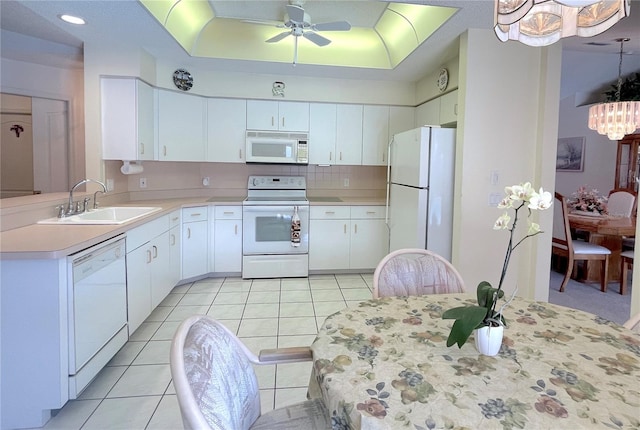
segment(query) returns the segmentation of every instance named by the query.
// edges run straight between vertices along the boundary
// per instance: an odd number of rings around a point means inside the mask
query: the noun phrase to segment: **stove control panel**
[[[248,189],[277,190],[277,189],[294,190],[306,190],[306,178],[303,176],[249,176],[248,185]]]

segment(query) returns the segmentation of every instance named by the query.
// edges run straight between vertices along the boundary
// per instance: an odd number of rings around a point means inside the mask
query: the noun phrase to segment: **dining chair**
[[[622,325],[626,328],[637,332],[640,333],[640,312],[633,316]]]
[[[390,253],[379,262],[374,272],[373,279],[373,298],[396,296],[413,296],[420,295],[465,292],[464,282],[459,273],[451,263],[441,256],[429,250],[413,248],[398,249]]]
[[[561,193],[555,192],[556,205],[554,207],[554,219],[552,245],[552,255],[563,257],[567,258],[567,269],[559,291],[563,292],[571,276],[576,261],[602,261],[601,282],[601,291],[606,292],[607,286],[609,263],[609,259],[611,252],[608,248],[599,245],[572,239],[570,229],[566,199]],[[588,271],[588,263],[585,270]]]
[[[620,283],[620,295],[625,295],[628,283],[627,274],[628,276],[628,270],[632,269],[633,262],[634,258],[634,250],[626,250],[621,252],[620,256],[621,262],[621,270],[620,274],[621,278]]]
[[[635,215],[637,206],[637,193],[621,188],[610,190],[607,205],[607,211],[609,215],[621,217],[630,217]]]
[[[322,400],[317,398],[261,414],[259,389],[253,365],[289,363],[312,360],[310,347],[300,347],[263,350],[257,357],[228,329],[218,321],[205,315],[195,315],[182,322],[173,336],[170,354],[170,369],[185,429],[220,430],[234,430],[301,429],[318,430],[331,428],[330,416]]]

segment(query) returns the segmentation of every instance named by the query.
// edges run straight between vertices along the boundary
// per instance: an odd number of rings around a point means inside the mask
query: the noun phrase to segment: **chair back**
[[[187,319],[179,326],[172,340],[170,359],[171,372],[185,429],[248,430],[260,415],[260,400],[257,379],[253,369],[237,337],[219,322],[207,316],[197,315]]]
[[[615,189],[610,191],[607,204],[607,211],[609,215],[621,217],[630,217],[635,215],[637,202],[636,204],[637,197],[636,194],[625,189]]]
[[[408,248],[394,251],[383,258],[376,268],[373,278],[373,297],[405,296],[465,292],[464,283],[459,273],[452,264],[436,253],[423,249]]]
[[[554,214],[553,227],[552,246],[564,249],[568,252],[572,250],[573,246],[568,215],[568,210],[566,200],[562,194],[555,192],[555,196],[556,204],[553,205]]]

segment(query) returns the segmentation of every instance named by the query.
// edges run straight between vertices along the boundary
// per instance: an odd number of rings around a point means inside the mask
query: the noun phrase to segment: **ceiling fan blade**
[[[303,23],[304,21],[304,10],[302,7],[295,5],[286,5],[287,15],[288,15],[290,20],[299,23]]]
[[[302,35],[309,40],[315,44],[319,46],[325,46],[331,43],[331,40],[328,39],[318,34],[311,31],[305,31]]]
[[[269,43],[273,43],[278,42],[286,37],[292,33],[289,31],[284,31],[286,32],[282,32],[275,36],[265,41],[265,42]]]
[[[242,23],[261,25],[271,26],[280,28],[284,28],[284,24],[283,23],[278,21],[258,20],[251,20],[245,19],[247,20],[241,20]]]
[[[313,30],[320,31],[349,31],[351,28],[351,24],[346,21],[338,21],[334,22],[331,22],[314,24],[311,26]]]

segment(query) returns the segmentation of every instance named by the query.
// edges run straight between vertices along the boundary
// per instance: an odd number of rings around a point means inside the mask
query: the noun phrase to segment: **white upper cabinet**
[[[207,161],[220,162],[244,163],[245,161],[246,111],[246,101],[243,99],[232,99],[210,98],[207,102],[207,127],[208,131],[207,136]]]
[[[337,108],[336,104],[326,103],[310,103],[309,136],[309,164],[335,164],[336,142]]]
[[[109,160],[154,160],[155,130],[154,88],[141,81],[133,78],[101,78],[101,113],[102,135],[102,158]]]
[[[206,142],[206,99],[202,97],[165,90],[158,90],[158,161],[205,161]]]
[[[389,106],[381,106],[365,105],[363,108],[363,136],[362,165],[386,165],[386,157],[389,135]]]
[[[391,106],[389,109],[389,142],[395,134],[412,129],[416,127],[415,116],[415,108],[403,106]]]
[[[456,90],[443,95],[440,98],[440,125],[455,123],[457,122],[458,106],[458,91]]]
[[[246,117],[247,119],[246,128],[252,130],[269,130],[292,131],[298,131],[309,132],[309,103],[303,102],[268,101],[262,100],[247,100],[247,110]]]
[[[424,103],[416,108],[416,126],[435,125],[440,125],[440,98],[436,98]]]
[[[336,148],[336,161],[330,164],[349,165],[362,165],[363,122],[363,105],[355,105],[339,104],[337,107]]]

